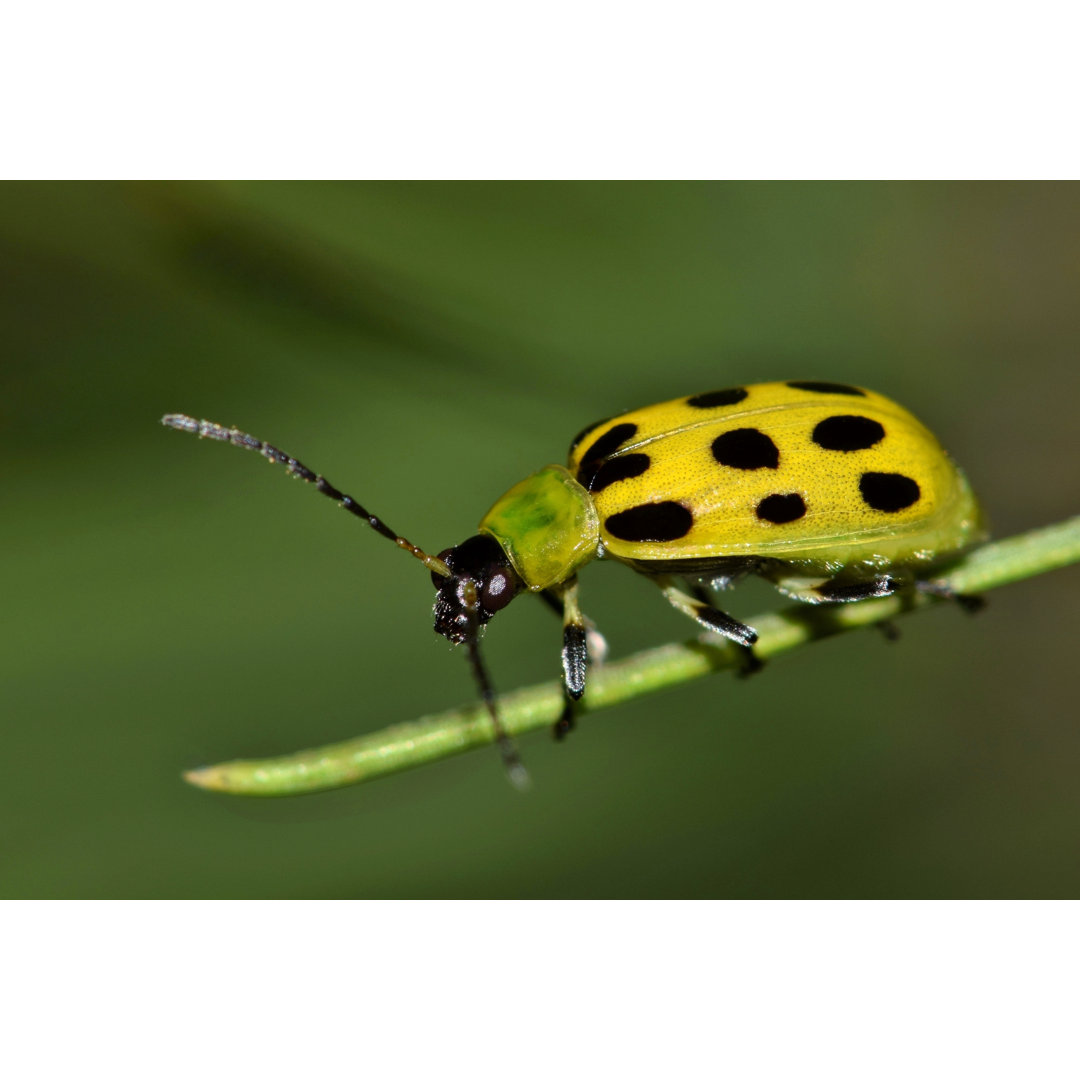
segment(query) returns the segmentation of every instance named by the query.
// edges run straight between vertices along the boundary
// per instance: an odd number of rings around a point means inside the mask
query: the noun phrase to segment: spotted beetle
[[[974,609],[979,598],[955,595],[928,577],[938,566],[986,537],[982,513],[966,479],[929,430],[905,409],[870,390],[833,382],[791,381],[732,387],[652,405],[591,424],[572,442],[567,465],[548,465],[511,488],[483,515],[476,535],[432,557],[295,458],[239,430],[173,413],[161,419],[169,427],[254,450],[321,491],[427,566],[435,586],[434,631],[465,648],[510,776],[520,786],[528,776],[500,720],[479,645],[482,627],[520,593],[536,593],[559,613],[563,622],[562,669],[566,704],[554,732],[561,738],[573,726],[575,706],[585,692],[587,665],[604,647],[579,607],[577,572],[593,559],[612,558],[653,579],[673,607],[739,646],[751,671],[756,631],[715,606],[712,595],[751,574],[770,580],[783,594],[811,603],[852,602],[915,589],[948,596]]]

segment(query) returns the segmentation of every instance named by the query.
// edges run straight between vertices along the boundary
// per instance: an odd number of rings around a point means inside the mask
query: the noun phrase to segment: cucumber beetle
[[[941,564],[985,538],[982,513],[966,479],[929,430],[902,407],[871,391],[836,382],[794,381],[730,387],[629,411],[586,427],[571,444],[567,465],[548,465],[511,488],[484,514],[475,536],[431,556],[295,458],[242,431],[175,413],[161,419],[169,427],[253,450],[321,491],[428,567],[435,589],[434,630],[466,651],[510,777],[521,786],[528,776],[497,714],[494,691],[480,652],[481,629],[518,594],[536,593],[559,613],[563,623],[562,665],[566,707],[554,730],[559,738],[573,727],[575,704],[585,692],[587,665],[603,647],[579,606],[577,572],[594,559],[614,559],[653,579],[674,608],[739,646],[752,670],[756,631],[715,606],[712,594],[754,574],[770,581],[785,595],[810,603],[852,602],[915,589],[946,596],[974,609],[979,598],[955,595],[928,576]]]

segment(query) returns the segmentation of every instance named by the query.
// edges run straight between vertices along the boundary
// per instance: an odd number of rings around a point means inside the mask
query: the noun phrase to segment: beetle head
[[[438,557],[451,569],[451,576],[447,578],[433,572],[432,580],[437,590],[434,611],[436,632],[455,644],[463,643],[522,591],[524,585],[500,545],[490,536],[476,535],[455,547],[444,550]]]

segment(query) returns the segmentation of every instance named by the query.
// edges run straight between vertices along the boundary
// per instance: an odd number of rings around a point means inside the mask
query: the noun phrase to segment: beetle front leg
[[[605,661],[609,652],[609,647],[606,639],[597,627],[593,620],[586,616],[582,615],[583,622],[585,629],[589,666],[601,666]],[[563,615],[564,609],[561,590],[549,589],[539,594],[544,603],[561,619]]]
[[[586,672],[590,657],[586,621],[581,612],[578,601],[578,584],[575,576],[550,593],[544,593],[545,600],[552,606],[561,610],[563,621],[563,645],[561,654],[565,703],[563,711],[553,730],[556,739],[562,739],[575,725],[577,703],[584,694],[586,682]]]

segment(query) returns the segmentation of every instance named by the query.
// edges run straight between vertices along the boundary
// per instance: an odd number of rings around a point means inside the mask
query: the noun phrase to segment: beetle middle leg
[[[670,577],[658,577],[657,583],[664,595],[675,608],[709,630],[723,635],[739,647],[742,674],[747,675],[759,670],[764,664],[754,653],[752,647],[757,640],[757,632],[751,627],[735,619],[713,605],[704,589],[698,584],[689,583],[687,588],[682,587]]]
[[[740,666],[736,674],[741,678],[746,678],[762,670],[766,663],[756,655],[752,647],[732,638],[739,651]],[[699,581],[687,578],[685,582],[686,589],[699,604],[719,614],[724,615],[712,603],[712,598],[708,589]],[[696,615],[692,615],[699,621],[703,621]],[[715,629],[710,622],[709,627]],[[753,632],[751,627],[745,628]]]

